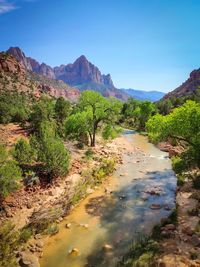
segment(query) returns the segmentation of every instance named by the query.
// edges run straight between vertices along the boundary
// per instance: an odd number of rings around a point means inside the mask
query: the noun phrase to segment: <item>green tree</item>
[[[5,147],[2,145],[0,145],[0,195],[1,199],[5,198],[8,194],[14,191],[19,187],[19,183],[18,182],[21,178],[21,170],[18,166],[16,162],[10,159],[8,154],[6,151]]]
[[[63,124],[66,119],[69,115],[71,110],[71,106],[70,102],[66,100],[62,97],[60,97],[56,100],[55,107],[55,111],[57,120],[62,124]]]
[[[143,101],[145,102],[141,102],[140,106],[139,109],[140,107],[139,118],[139,129],[143,130],[145,129],[145,125],[149,118],[154,114],[155,114],[156,110],[155,106],[152,102],[148,101]]]
[[[0,267],[17,267],[18,265],[16,259],[16,258],[14,255],[14,251],[18,249],[19,245],[19,232],[15,230],[15,224],[14,226],[11,222],[7,222],[1,227],[0,228],[0,241],[1,239],[0,246]]]
[[[41,122],[48,121],[53,121],[55,116],[54,103],[52,99],[46,96],[43,96],[37,103],[33,105],[33,109],[30,117],[32,126],[34,129],[34,130],[38,131],[40,127]]]
[[[22,138],[20,139],[19,139],[15,145],[13,152],[13,154],[14,158],[18,161],[20,165],[28,164],[32,162],[34,154],[34,152],[29,143],[26,139]]]
[[[56,135],[55,131],[52,126],[52,122],[44,122],[40,124],[39,132],[31,138],[31,143],[32,147],[36,150],[37,156],[38,161],[42,163],[43,169],[44,171],[50,179],[60,176],[61,177],[67,174],[69,165],[69,153],[66,148],[65,149],[63,142]]]
[[[29,119],[31,108],[31,103],[30,99],[26,96],[17,92],[1,92],[0,99],[0,123],[4,123],[15,122],[24,123]]]
[[[81,95],[79,102],[79,111],[77,116],[77,114],[70,116],[66,123],[66,128],[67,128],[66,132],[69,133],[71,128],[72,131],[77,130],[80,126],[82,130],[83,128],[83,132],[89,134],[90,142],[91,146],[95,146],[96,140],[96,134],[98,129],[104,124],[115,124],[118,118],[119,113],[121,109],[121,102],[115,99],[107,99],[98,93],[93,91],[84,91]],[[75,127],[72,126],[73,122],[75,122]]]
[[[146,127],[150,137],[157,141],[169,138],[170,137],[180,142],[186,143],[192,150],[193,156],[200,165],[200,104],[190,100],[189,100],[182,106],[175,109],[167,116],[157,115],[153,117],[147,122]]]
[[[62,97],[60,97],[56,100],[55,107],[55,115],[57,123],[57,130],[60,136],[63,137],[64,135],[64,123],[67,118],[69,115],[71,111],[71,106],[70,102],[66,100]]]

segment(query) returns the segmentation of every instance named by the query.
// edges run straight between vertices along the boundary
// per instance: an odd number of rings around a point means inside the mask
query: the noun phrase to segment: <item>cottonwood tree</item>
[[[92,91],[84,91],[81,95],[78,106],[79,106],[78,111],[74,114],[70,116],[66,122],[66,135],[74,135],[76,138],[82,134],[88,134],[89,136],[91,146],[95,146],[96,140],[96,134],[98,129],[108,124],[114,124],[117,120],[119,113],[121,109],[121,102],[115,99],[106,99],[100,94],[96,92]]]
[[[182,106],[177,108],[172,111],[169,115],[163,116],[158,114],[149,119],[146,125],[147,130],[151,139],[156,141],[168,139],[169,137],[175,139],[180,142],[187,144],[192,150],[194,154],[193,154],[199,165],[200,163],[200,104],[190,100],[189,100]]]

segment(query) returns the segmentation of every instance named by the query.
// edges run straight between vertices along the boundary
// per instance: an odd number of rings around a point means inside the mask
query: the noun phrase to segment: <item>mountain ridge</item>
[[[51,79],[61,80],[68,84],[81,90],[92,90],[100,92],[102,95],[107,97],[112,96],[124,101],[128,99],[129,96],[124,92],[116,88],[114,85],[110,74],[102,74],[98,68],[90,62],[87,59],[83,54],[72,63],[65,65],[63,64],[59,66],[53,68],[45,63],[40,63],[36,60],[30,57],[26,57],[25,53],[18,47],[10,47],[6,52],[13,56],[28,70],[47,77]]]
[[[134,98],[138,100],[144,101],[146,100],[154,102],[159,100],[166,94],[163,92],[157,91],[155,90],[149,91],[134,89],[131,88],[127,89],[123,89],[125,88],[121,89],[122,90],[129,95]]]
[[[183,97],[192,95],[197,94],[197,90],[199,90],[200,86],[200,68],[194,70],[190,73],[189,78],[178,87],[168,93],[162,98],[163,100],[168,99],[172,97]]]

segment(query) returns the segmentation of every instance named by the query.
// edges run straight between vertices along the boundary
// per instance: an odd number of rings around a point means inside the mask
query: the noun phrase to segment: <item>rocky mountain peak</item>
[[[31,65],[29,61],[26,57],[23,51],[18,47],[10,47],[7,51],[7,53],[11,55],[19,61],[23,66],[29,70],[33,70],[32,69]]]

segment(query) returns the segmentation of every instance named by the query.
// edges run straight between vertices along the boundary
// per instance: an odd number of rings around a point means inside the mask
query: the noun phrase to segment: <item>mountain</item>
[[[148,100],[154,102],[160,100],[165,94],[165,93],[157,91],[147,91],[132,89],[120,89],[122,90],[127,94],[132,97],[138,100],[145,101],[143,100]]]
[[[80,91],[76,88],[72,88],[62,81],[53,80],[49,78],[30,71],[30,67],[29,62],[24,57],[22,62],[20,63],[16,58],[11,55],[7,53],[2,52],[0,55],[0,91],[15,91],[22,92],[25,94],[31,95],[35,97],[39,97],[43,93],[56,97],[62,96],[72,101],[76,101],[80,95]]]
[[[15,57],[26,69],[30,71],[44,76],[48,78],[57,80],[61,80],[69,85],[80,89],[81,90],[94,90],[100,92],[102,95],[107,97],[112,96],[122,100],[127,100],[129,96],[121,90],[117,89],[114,85],[110,74],[105,75],[101,73],[97,67],[87,60],[87,58],[83,55],[76,59],[74,63],[65,65],[61,65],[53,68],[48,65],[44,63],[41,64],[37,61],[31,57],[27,57],[21,49],[17,47],[11,47],[6,52]]]
[[[183,97],[192,95],[197,94],[197,91],[200,87],[200,69],[196,69],[198,70],[193,70],[190,74],[190,76],[184,83],[174,90],[165,95],[163,99],[167,99],[173,97]]]

